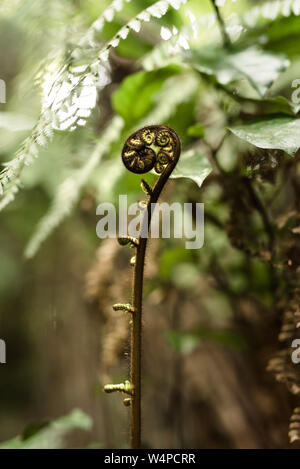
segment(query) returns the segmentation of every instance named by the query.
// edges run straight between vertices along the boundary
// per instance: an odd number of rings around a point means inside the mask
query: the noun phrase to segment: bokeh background
[[[218,2],[234,48],[247,52],[234,63],[221,61],[226,54],[212,1],[190,0],[179,9],[170,7],[166,14],[143,24],[139,32],[133,30],[116,48],[111,47],[106,68],[99,72],[101,83],[87,91],[87,113],[74,131],[70,126],[56,130],[51,141],[39,142],[38,155],[20,174],[19,192],[0,214],[0,337],[7,342],[7,363],[0,366],[0,440],[5,447],[76,447],[128,448],[128,409],[122,405],[122,395],[104,395],[102,385],[127,379],[129,363],[128,318],[112,309],[112,304],[130,300],[131,276],[130,249],[120,247],[115,239],[99,240],[96,235],[96,206],[101,202],[118,202],[118,194],[127,194],[131,202],[142,199],[138,176],[127,173],[120,160],[121,145],[131,131],[147,123],[171,125],[181,135],[184,151],[191,151],[187,168],[192,177],[170,180],[161,200],[205,203],[205,243],[201,250],[186,251],[183,240],[152,240],[147,252],[144,311],[143,360],[143,446],[147,448],[293,448],[300,443],[289,444],[289,419],[299,400],[299,368],[288,370],[270,362],[279,349],[286,350],[286,343],[277,340],[285,313],[298,311],[297,275],[299,244],[296,230],[291,237],[291,230],[299,225],[298,153],[293,159],[281,150],[261,150],[228,133],[217,157],[216,151],[229,125],[267,115],[294,115],[290,105],[292,81],[299,77],[300,10],[297,2],[229,0]],[[11,161],[38,121],[48,83],[58,64],[70,64],[70,52],[79,47],[74,67],[82,67],[121,27],[154,2],[146,0],[126,1],[111,19],[109,12],[95,43],[79,42],[110,2],[91,0],[2,0],[0,6],[0,78],[6,82],[7,102],[0,104],[0,162]],[[268,364],[288,386],[292,393],[267,369]],[[267,101],[280,95],[284,101]],[[255,56],[249,66],[247,53]],[[148,174],[147,182],[156,178]]]

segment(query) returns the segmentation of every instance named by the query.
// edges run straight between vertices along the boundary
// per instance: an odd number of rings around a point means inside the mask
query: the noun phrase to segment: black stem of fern
[[[137,131],[128,138],[123,148],[122,155],[123,162],[128,170],[137,174],[145,173],[153,169],[160,175],[153,188],[152,188],[142,179],[142,188],[149,195],[141,227],[140,235],[134,244],[136,250],[132,298],[131,342],[130,376],[131,396],[131,449],[137,449],[141,447],[141,387],[142,313],[143,285],[145,257],[148,232],[150,227],[153,210],[164,186],[175,167],[180,156],[181,148],[180,140],[177,134],[172,128],[162,126],[149,126]],[[124,237],[121,242],[124,244]],[[126,406],[129,400],[126,399]]]
[[[220,10],[216,3],[216,0],[212,0],[213,7],[214,7],[219,25],[221,33],[223,40],[224,47],[229,48],[231,45],[231,41],[227,32],[226,29],[225,23],[222,16],[220,12]]]

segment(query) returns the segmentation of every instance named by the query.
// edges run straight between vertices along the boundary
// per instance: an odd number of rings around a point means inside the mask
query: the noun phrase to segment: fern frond
[[[256,25],[260,18],[269,20],[273,21],[277,19],[281,16],[286,17],[293,15],[300,15],[300,0],[271,0],[255,7],[251,9],[243,16],[244,22],[248,27],[253,27]]]
[[[21,173],[25,165],[31,164],[38,155],[38,146],[45,146],[51,138],[53,129],[67,130],[74,130],[77,126],[85,125],[86,121],[96,104],[97,90],[102,89],[110,82],[108,57],[110,49],[117,47],[120,41],[125,39],[131,30],[138,32],[142,23],[148,21],[152,18],[161,18],[167,11],[170,6],[177,9],[188,0],[160,0],[144,10],[131,20],[107,43],[99,50],[99,46],[93,41],[94,33],[102,27],[105,21],[109,21],[122,6],[124,2],[116,0],[93,24],[80,43],[69,56],[66,62],[60,68],[60,60],[54,61],[49,68],[44,85],[44,96],[41,116],[32,133],[24,142],[22,146],[15,156],[0,173],[0,192],[5,202],[0,201],[0,207],[5,206],[10,202],[17,191]],[[83,64],[82,50],[88,49],[89,57],[84,57]],[[6,198],[6,186],[10,182],[10,196]]]
[[[110,49],[115,48],[119,45],[120,41],[126,39],[130,31],[139,32],[143,22],[150,21],[151,18],[161,18],[167,11],[170,6],[177,9],[188,0],[160,0],[138,14],[133,18],[114,35],[112,39],[101,48],[99,53],[99,46],[91,36],[97,30],[94,23],[85,37],[80,46],[76,48],[72,55],[69,59],[69,63],[57,73],[57,66],[54,62],[53,70],[46,79],[44,89],[43,109],[52,111],[56,118],[53,127],[57,129],[64,130],[68,129],[73,130],[79,125],[85,125],[86,121],[96,104],[97,92],[105,87],[110,81],[110,70],[108,58]],[[115,5],[105,17],[111,19],[115,8],[121,9],[122,2],[115,2]],[[88,57],[82,56],[82,49],[86,49],[88,45]],[[105,20],[101,17],[101,24]]]
[[[9,186],[8,187],[4,195],[3,196],[0,201],[0,211],[4,209],[8,204],[14,200],[15,196],[18,191],[18,186],[19,180],[17,184],[13,184]]]
[[[108,152],[111,144],[119,138],[123,127],[123,120],[118,116],[113,118],[101,137],[89,159],[82,168],[78,169],[60,185],[51,206],[49,210],[40,221],[33,235],[29,241],[25,250],[26,257],[30,258],[34,256],[42,243],[71,211],[79,199],[81,192],[89,177],[101,160],[104,154]]]
[[[34,128],[31,135],[27,137],[17,152],[14,158],[8,162],[3,164],[4,167],[0,173],[0,193],[2,196],[0,200],[0,210],[4,208],[9,203],[14,199],[14,195],[18,192],[21,172],[25,166],[29,166],[38,156],[38,146],[45,147],[52,138],[53,132],[51,123],[49,117],[49,113],[45,112],[40,118]]]
[[[90,29],[92,31],[96,31],[99,33],[103,28],[106,22],[110,22],[114,19],[115,15],[123,9],[124,3],[128,3],[132,1],[130,0],[114,0],[104,11],[92,25]]]
[[[47,214],[42,218],[35,231],[26,248],[26,257],[33,257],[38,250],[41,244],[53,231],[69,214],[78,201],[81,191],[87,182],[94,169],[98,166],[103,155],[108,151],[111,144],[117,140],[121,133],[123,126],[123,120],[119,117],[115,117],[101,138],[91,157],[81,169],[75,171],[75,173],[61,184],[59,188],[52,204]],[[178,105],[183,102],[187,101],[196,91],[198,84],[198,80],[195,75],[187,74],[184,78],[176,76],[171,78],[166,82],[161,91],[157,96],[156,105],[150,113],[137,124],[138,128],[145,126],[158,121],[166,121],[175,112]],[[115,171],[110,176],[110,186],[115,183],[114,177],[118,178],[119,173]],[[100,155],[101,146],[105,146],[102,150]],[[117,154],[115,154],[115,161],[117,161]]]

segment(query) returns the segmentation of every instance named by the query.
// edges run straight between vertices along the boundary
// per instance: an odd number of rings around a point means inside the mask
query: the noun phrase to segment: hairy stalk
[[[132,238],[128,237],[128,244],[136,248],[136,253],[134,261],[134,272],[132,302],[132,308],[125,304],[123,309],[129,310],[132,314],[131,329],[131,348],[130,371],[131,399],[131,447],[137,450],[141,445],[141,383],[142,315],[143,284],[145,257],[148,233],[154,208],[164,186],[175,167],[179,159],[181,148],[180,140],[175,131],[168,127],[162,126],[149,126],[137,131],[128,138],[123,148],[122,155],[123,162],[128,170],[137,174],[142,174],[154,169],[160,176],[152,189],[143,179],[141,183],[143,190],[148,194],[148,198],[143,216],[139,238],[133,242]],[[126,238],[120,238],[121,245],[125,244]],[[124,404],[128,406],[128,398]]]
[[[218,5],[216,4],[216,0],[212,0],[212,1],[216,14],[223,40],[223,43],[225,47],[230,47],[231,45],[231,41],[227,33],[225,24],[219,9]]]

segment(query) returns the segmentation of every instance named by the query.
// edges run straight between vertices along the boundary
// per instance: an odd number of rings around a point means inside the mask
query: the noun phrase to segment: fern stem
[[[134,310],[131,333],[131,380],[134,390],[134,395],[131,408],[131,445],[132,449],[136,449],[140,448],[141,442],[141,381],[142,339],[142,307],[145,255],[147,244],[147,238],[140,236],[138,245],[136,249],[136,256],[133,287],[133,306]],[[149,228],[151,220],[152,213],[151,209],[156,202],[168,178],[163,174],[158,180],[155,189],[149,199],[143,221],[142,226],[147,222]],[[143,233],[143,227],[140,232]]]
[[[173,140],[173,155],[167,166],[163,170],[151,191],[149,191],[149,197],[143,219],[141,225],[141,229],[136,248],[136,253],[133,284],[133,294],[132,303],[133,309],[131,331],[131,349],[130,380],[133,391],[131,406],[131,449],[139,449],[141,446],[141,398],[142,394],[141,389],[142,339],[142,310],[143,290],[144,268],[147,243],[147,236],[151,221],[153,211],[166,182],[176,165],[180,155],[181,145],[179,138],[174,130],[164,126],[149,126],[137,132],[142,135],[145,132],[149,131],[158,135],[159,133],[168,133]]]

